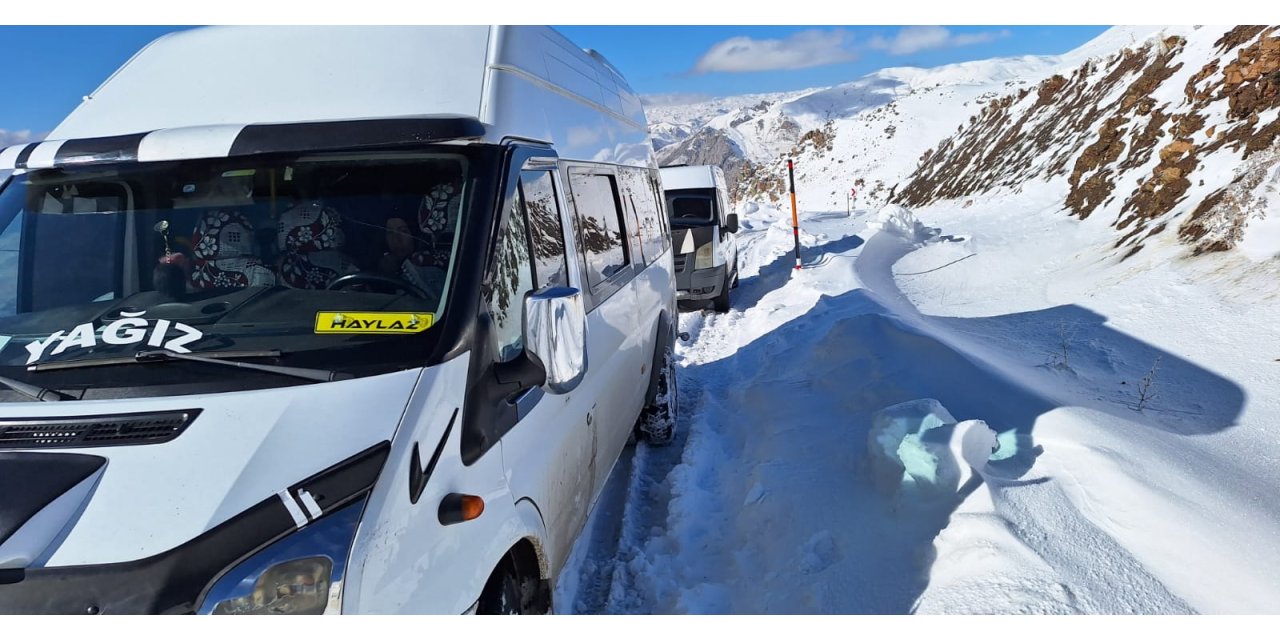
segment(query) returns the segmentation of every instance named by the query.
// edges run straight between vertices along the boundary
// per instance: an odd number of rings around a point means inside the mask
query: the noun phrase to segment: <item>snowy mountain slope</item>
[[[844,194],[855,185],[869,197],[873,190],[881,203],[889,197],[889,189],[915,168],[915,159],[933,143],[948,135],[998,93],[1039,81],[1064,65],[1063,58],[1052,56],[1025,56],[960,63],[929,69],[903,67],[883,69],[857,80],[832,87],[792,93],[724,98],[705,103],[647,109],[660,163],[721,164],[743,198],[779,201],[785,191],[775,177],[787,157],[797,157],[801,179],[816,178],[821,191],[807,190],[808,198],[820,197],[830,209],[845,209]]]
[[[1175,233],[1197,253],[1241,247],[1247,254],[1265,260],[1280,251],[1280,182],[1280,148],[1280,32],[1258,27],[1145,27],[1116,27],[1064,55],[983,60],[929,69],[887,68],[850,83],[764,101],[757,112],[745,107],[751,100],[722,99],[718,110],[706,105],[684,105],[684,111],[666,111],[654,129],[663,130],[690,113],[699,113],[682,142],[669,134],[659,160],[666,162],[715,163],[729,168],[741,199],[783,202],[785,159],[795,158],[800,194],[812,208],[844,210],[850,190],[856,188],[861,205],[878,206],[892,200],[913,207],[955,197],[963,200],[1020,189],[1029,182],[1064,180],[1071,186],[1062,206],[1081,219],[1097,212],[1115,225],[1118,255],[1126,258],[1141,250],[1154,234]],[[1252,240],[1245,227],[1258,230]]]
[[[783,112],[782,104],[806,94],[810,91],[747,95],[679,105],[647,106],[646,113],[660,164],[714,164],[722,167],[731,186],[736,186],[740,171],[746,162],[776,156],[792,146],[801,132],[798,124]]]
[[[1242,243],[1249,223],[1275,217],[1280,205],[1275,196],[1274,172],[1280,160],[1280,30],[1273,27],[1168,27],[1111,54],[1098,52],[1077,67],[990,103],[955,135],[928,151],[895,200],[915,207],[945,199],[982,197],[1035,187],[1036,182],[1065,181],[1070,187],[1061,205],[1068,213],[1083,219],[1095,214],[1107,218],[1117,232],[1116,247],[1128,258],[1144,248],[1152,237],[1165,232],[1175,233],[1197,253],[1230,249]],[[1252,254],[1280,254],[1280,244],[1269,252],[1254,245]]]

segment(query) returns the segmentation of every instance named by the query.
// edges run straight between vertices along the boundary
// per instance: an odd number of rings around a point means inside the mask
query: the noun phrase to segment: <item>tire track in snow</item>
[[[677,344],[676,351],[681,422],[672,443],[656,448],[640,441],[625,451],[626,464],[620,461],[584,530],[574,554],[564,569],[564,574],[576,574],[577,578],[569,590],[562,589],[558,596],[570,599],[567,610],[574,613],[635,613],[652,611],[654,607],[647,591],[636,588],[636,583],[648,570],[644,556],[646,543],[664,531],[672,498],[668,476],[681,463],[690,434],[689,422],[703,404],[703,382],[686,374],[690,346],[699,342],[706,331],[714,333],[720,320],[718,315],[697,311],[679,314],[679,330],[689,334],[689,340]]]
[[[689,366],[720,357],[735,348],[732,333],[740,316],[773,288],[786,283],[789,273],[764,279],[753,259],[757,242],[764,236],[767,229],[744,234],[741,247],[739,286],[734,292],[733,309],[725,315],[696,310],[680,313],[679,329],[690,337],[677,345],[681,423],[674,441],[666,447],[651,447],[642,443],[635,446],[628,474],[614,473],[609,482],[614,485],[625,479],[625,488],[611,486],[603,495],[584,532],[585,544],[580,542],[564,572],[579,574],[571,589],[562,589],[558,596],[572,598],[567,610],[577,613],[609,613],[650,612],[660,608],[652,596],[671,597],[669,591],[647,579],[654,571],[646,555],[647,545],[666,531],[673,494],[671,473],[682,464],[692,432],[698,431],[696,446],[716,446],[714,435],[719,425],[692,424],[707,414],[706,405],[731,382],[704,379],[689,375]],[[704,488],[715,479],[701,478]],[[780,257],[763,255],[778,264]]]

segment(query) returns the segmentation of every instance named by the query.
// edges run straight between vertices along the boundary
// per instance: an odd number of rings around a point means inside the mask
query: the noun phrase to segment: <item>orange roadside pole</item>
[[[793,161],[788,159],[787,165],[789,176],[789,187],[792,213],[793,229],[795,245],[795,269],[798,270],[802,269],[800,250],[800,241],[796,198],[794,178],[794,170]]]

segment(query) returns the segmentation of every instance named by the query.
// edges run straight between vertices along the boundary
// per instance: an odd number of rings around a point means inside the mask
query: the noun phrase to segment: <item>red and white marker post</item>
[[[789,176],[789,187],[792,212],[795,247],[795,269],[799,271],[802,267],[800,251],[800,232],[799,228],[794,179],[794,170],[793,161],[789,159],[787,164]]]

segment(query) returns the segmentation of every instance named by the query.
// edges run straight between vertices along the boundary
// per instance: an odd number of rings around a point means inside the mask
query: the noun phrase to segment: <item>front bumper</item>
[[[694,259],[692,253],[682,256],[678,256],[676,262],[677,300],[705,300],[714,298],[721,294],[723,288],[726,284],[727,265],[722,265],[706,269],[693,270]]]

